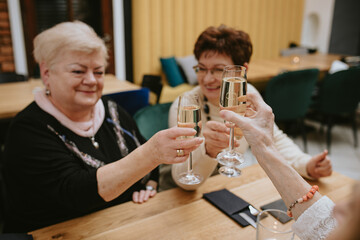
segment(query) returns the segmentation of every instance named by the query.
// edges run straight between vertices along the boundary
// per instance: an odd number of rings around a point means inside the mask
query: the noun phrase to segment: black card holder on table
[[[249,225],[250,224],[239,215],[240,212],[244,212],[256,222],[256,216],[255,216],[251,214],[249,208],[250,204],[226,189],[222,189],[222,190],[212,192],[204,194],[202,197],[208,201],[220,210],[239,224],[243,227],[245,227]]]

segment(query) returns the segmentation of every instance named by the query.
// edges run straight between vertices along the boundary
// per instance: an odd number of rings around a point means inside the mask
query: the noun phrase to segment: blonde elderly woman
[[[310,186],[287,162],[276,146],[275,140],[273,135],[274,129],[274,116],[270,107],[266,105],[259,94],[255,93],[249,93],[246,100],[250,103],[250,107],[247,111],[246,118],[232,112],[224,110],[220,112],[220,116],[225,120],[235,123],[242,131],[246,140],[251,147],[252,152],[275,186],[288,208],[288,215],[294,217],[296,221],[292,226],[293,230],[300,239],[305,240],[318,240],[322,239],[331,240],[357,240],[360,236],[360,182],[356,182],[353,189],[353,194],[349,200],[335,205],[332,200],[325,196],[321,196],[318,185]]]
[[[134,121],[128,114],[111,100],[101,97],[104,81],[104,74],[107,63],[107,50],[103,42],[90,27],[80,21],[59,24],[39,34],[34,41],[34,56],[40,67],[41,77],[46,89],[36,93],[35,100],[15,117],[10,128],[6,144],[3,171],[7,191],[5,227],[5,232],[25,232],[43,227],[114,205],[132,200],[139,203],[144,202],[156,194],[158,178],[158,165],[164,163],[171,164],[185,161],[191,151],[198,147],[203,140],[198,138],[177,140],[178,136],[194,136],[196,131],[185,128],[174,128],[159,132],[146,142],[140,134]],[[184,149],[182,153],[178,154],[178,148]]]

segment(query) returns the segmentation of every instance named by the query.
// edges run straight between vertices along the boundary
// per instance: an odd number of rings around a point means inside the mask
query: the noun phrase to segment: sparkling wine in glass
[[[230,65],[225,67],[223,72],[222,79],[220,98],[220,108],[233,111],[238,114],[244,116],[246,109],[246,95],[247,89],[246,72],[246,68],[242,66],[236,65]],[[230,122],[226,122],[226,124],[230,129],[229,148],[224,150],[218,154],[217,161],[223,166],[219,168],[219,173],[228,177],[237,177],[241,175],[241,171],[239,167],[244,161],[243,154],[236,152],[234,148],[234,142],[235,124]]]
[[[199,95],[186,93],[179,97],[178,110],[178,127],[185,127],[194,128],[196,131],[196,137],[200,135],[201,127],[201,113]],[[193,172],[192,163],[192,152],[190,152],[189,158],[187,164],[187,172],[181,173],[178,177],[179,182],[183,184],[190,185],[198,184],[202,181],[202,176],[198,174]],[[195,136],[185,136],[182,138],[191,138]]]

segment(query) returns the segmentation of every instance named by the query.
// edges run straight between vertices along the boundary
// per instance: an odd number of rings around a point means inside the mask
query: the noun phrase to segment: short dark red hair
[[[224,25],[220,25],[219,27],[209,27],[204,31],[200,35],[197,40],[195,44],[194,51],[194,55],[198,61],[200,57],[204,52],[214,52],[219,54],[223,54],[227,55],[232,58],[235,65],[244,65],[245,61],[249,63],[252,53],[253,49],[251,41],[249,35],[243,31],[228,27]]]

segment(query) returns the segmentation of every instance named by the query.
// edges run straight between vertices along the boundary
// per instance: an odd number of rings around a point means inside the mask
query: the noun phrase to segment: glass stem
[[[188,164],[187,168],[188,166],[188,173],[192,173],[193,169],[192,168],[192,152],[190,152],[189,157]]]
[[[189,157],[188,164],[187,168],[188,166],[188,173],[191,174],[192,174],[193,170],[192,163],[192,152],[190,152]],[[196,134],[195,137],[198,137],[199,135],[199,129],[197,121],[195,124],[196,124],[195,128],[194,129],[196,130]]]
[[[229,147],[229,152],[232,152],[234,148],[234,127],[232,127],[230,128],[230,132]]]

